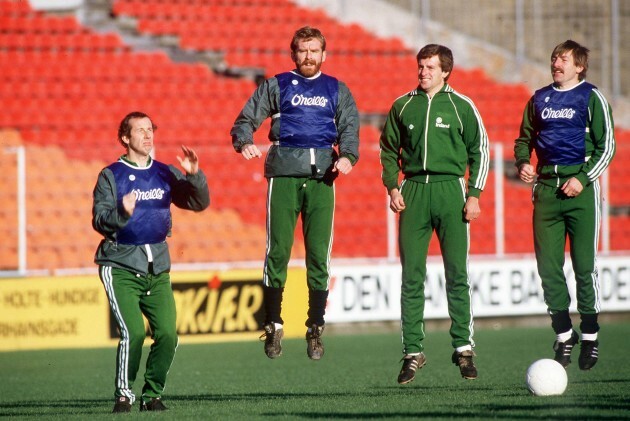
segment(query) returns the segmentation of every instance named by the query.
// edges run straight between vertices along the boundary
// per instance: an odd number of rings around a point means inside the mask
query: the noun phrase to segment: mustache
[[[300,64],[303,65],[316,65],[316,61],[314,60],[305,60]]]

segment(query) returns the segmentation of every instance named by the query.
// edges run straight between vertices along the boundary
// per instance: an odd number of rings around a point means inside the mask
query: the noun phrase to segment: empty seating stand
[[[26,1],[0,0],[0,83],[9,88],[0,90],[0,129],[16,130],[27,150],[29,268],[89,267],[99,236],[91,229],[91,192],[99,170],[125,152],[116,139],[117,127],[124,114],[137,109],[149,113],[157,124],[155,155],[162,162],[175,163],[182,144],[195,148],[209,180],[212,197],[211,209],[199,214],[174,210],[174,236],[170,239],[175,263],[182,263],[263,259],[266,185],[262,160],[246,161],[231,148],[229,131],[236,115],[257,86],[250,79],[221,77],[202,63],[175,63],[162,51],[135,51],[116,33],[98,33],[82,25],[72,16],[54,16],[32,10]],[[307,15],[309,23],[322,29],[328,40],[328,59],[323,69],[349,84],[362,115],[385,115],[395,98],[415,88],[417,81],[415,54],[395,38],[381,39],[357,25],[337,22],[323,11],[302,8],[287,0],[206,0],[114,0],[112,15],[136,18],[139,31],[148,36],[175,36],[183,50],[221,52],[227,66],[237,68],[258,67],[268,76],[290,69],[289,39]],[[361,159],[351,174],[338,179],[334,257],[383,257],[387,252],[386,234],[387,196],[380,180],[378,149],[380,128],[364,124],[361,130]],[[480,110],[492,142],[503,142],[506,166],[511,165],[511,145],[518,132],[522,109],[531,94],[524,85],[500,84],[478,69],[456,68],[450,80],[455,89],[472,98]],[[506,184],[506,253],[531,252],[529,188],[521,183]],[[494,221],[494,187],[490,180],[482,202],[484,215],[473,228],[472,253],[491,254],[495,250]],[[17,259],[15,230],[5,230],[0,249],[0,270]],[[630,207],[630,201],[622,184],[611,183],[610,203],[618,208]],[[627,150],[620,149],[612,170],[614,178],[625,178]],[[71,223],[80,229],[72,235],[79,240],[70,245],[54,227]],[[55,186],[64,185],[77,205],[73,208],[60,205]],[[15,206],[7,204],[0,214],[3,227],[16,225]],[[0,187],[3,203],[15,203],[15,194],[7,176]],[[268,121],[254,134],[257,145],[267,148]],[[292,258],[304,257],[304,250],[297,232]],[[623,236],[612,235],[613,247],[624,247]],[[610,225],[627,227],[627,219],[620,215]],[[440,253],[434,240],[429,253]],[[16,170],[2,158],[3,169]],[[35,203],[49,204],[39,211]],[[195,242],[182,233],[194,233]],[[63,177],[56,174],[62,167]]]

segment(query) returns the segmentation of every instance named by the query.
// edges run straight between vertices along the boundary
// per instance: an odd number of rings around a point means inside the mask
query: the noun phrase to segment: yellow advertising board
[[[54,348],[95,347],[114,346],[118,339],[118,331],[110,311],[107,297],[97,274],[93,276],[14,278],[0,280],[0,351]],[[177,309],[177,328],[181,343],[242,340],[257,340],[260,335],[264,315],[261,270],[230,270],[211,272],[171,272],[172,283]],[[285,322],[285,337],[297,337],[304,335],[308,300],[305,269],[290,269],[284,294],[282,315]]]
[[[101,346],[107,343],[106,321],[108,317],[107,299],[98,277],[92,278],[31,278],[5,279],[0,282],[0,350],[97,346]]]

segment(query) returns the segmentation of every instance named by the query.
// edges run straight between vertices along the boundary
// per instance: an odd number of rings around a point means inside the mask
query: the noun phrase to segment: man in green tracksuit
[[[171,203],[183,209],[201,211],[209,206],[210,200],[206,177],[199,168],[197,156],[193,150],[182,146],[184,158],[177,157],[186,175],[173,166],[153,160],[150,155],[153,148],[155,126],[147,115],[141,112],[131,112],[121,121],[118,132],[118,140],[127,151],[121,158],[100,172],[93,194],[93,228],[104,237],[96,250],[95,261],[99,266],[99,276],[105,288],[113,315],[119,328],[121,337],[119,342],[116,362],[115,401],[113,412],[130,412],[135,396],[132,389],[139,367],[146,335],[143,315],[147,318],[154,340],[146,362],[145,383],[143,387],[140,405],[140,411],[161,411],[167,409],[161,401],[167,374],[173,360],[178,341],[176,329],[176,310],[169,274],[171,262],[166,237],[170,235],[172,223],[170,208]]]
[[[480,216],[479,197],[485,185],[489,168],[488,138],[479,113],[471,100],[455,91],[446,83],[453,67],[453,58],[451,50],[441,45],[431,44],[422,48],[417,55],[419,84],[418,88],[398,98],[391,107],[380,141],[380,151],[383,182],[390,196],[390,208],[399,214],[399,245],[402,271],[401,307],[403,350],[403,365],[397,381],[402,385],[411,382],[426,360],[423,352],[424,326],[424,286],[426,275],[426,260],[430,239],[434,230],[438,237],[444,262],[448,308],[451,321],[452,344],[455,349],[451,359],[465,379],[477,378],[477,370],[473,361],[473,321],[468,274],[469,223]],[[399,174],[402,169],[404,179],[399,186]],[[467,167],[469,171],[468,184],[464,179]]]
[[[598,315],[600,311],[598,274],[596,264],[601,208],[601,196],[598,178],[608,167],[615,153],[614,127],[611,108],[599,90],[585,80],[588,64],[588,49],[573,41],[568,40],[556,46],[551,56],[551,71],[554,83],[536,91],[526,106],[519,135],[514,148],[516,163],[521,180],[530,183],[538,176],[533,188],[533,227],[537,266],[556,339],[554,343],[555,360],[566,367],[570,362],[571,350],[580,340],[573,328],[569,312],[570,298],[564,271],[566,237],[570,239],[570,253],[576,282],[577,308],[581,318],[581,349],[578,362],[581,370],[593,368],[598,359]],[[532,150],[536,151],[538,161],[536,169],[529,163]]]
[[[281,314],[282,298],[298,215],[302,216],[306,255],[307,281],[309,292],[309,306],[306,324],[307,356],[318,361],[324,353],[321,337],[324,327],[324,318],[330,278],[329,271],[330,252],[332,247],[335,198],[333,181],[340,174],[349,174],[359,157],[359,116],[355,102],[347,86],[342,82],[319,71],[326,58],[326,40],[317,28],[303,27],[296,31],[291,42],[291,56],[296,66],[295,70],[279,74],[263,82],[248,101],[237,118],[231,131],[233,147],[247,160],[261,157],[262,153],[253,142],[253,133],[265,119],[272,117],[269,139],[272,143],[265,161],[265,176],[268,181],[267,204],[267,246],[263,276],[265,353],[270,358],[277,358],[282,353],[283,321]]]

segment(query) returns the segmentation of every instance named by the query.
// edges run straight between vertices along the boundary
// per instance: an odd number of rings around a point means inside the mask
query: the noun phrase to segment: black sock
[[[264,324],[277,323],[284,324],[281,315],[282,300],[284,288],[275,288],[271,287],[263,286],[263,298],[265,313],[265,319]]]
[[[598,323],[598,313],[594,314],[581,314],[581,322],[580,327],[581,333],[586,334],[593,334],[598,332],[600,327]]]
[[[558,334],[564,333],[572,330],[572,323],[569,314],[569,310],[564,310],[551,315],[552,327],[555,333]]]
[[[309,290],[309,303],[308,318],[306,322],[306,327],[312,327],[313,323],[319,326],[323,326],[325,322],[324,317],[328,294],[328,290],[324,291],[318,290]]]

